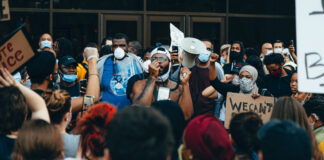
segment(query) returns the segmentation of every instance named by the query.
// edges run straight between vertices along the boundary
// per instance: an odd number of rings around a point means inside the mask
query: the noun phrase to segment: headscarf
[[[160,76],[159,75],[156,81],[159,82],[165,82],[169,77],[169,75],[171,70],[171,66],[172,66],[170,62],[171,62],[171,56],[167,49],[166,49],[162,47],[158,47],[154,49],[151,53],[150,58],[151,58],[156,54],[163,54],[167,56],[169,60],[168,72]]]
[[[234,157],[234,150],[230,141],[228,133],[220,122],[213,114],[208,113],[198,116],[192,120],[191,120],[186,129],[184,134],[184,138],[186,142],[187,147],[190,148],[193,154],[197,159],[204,160],[232,160]]]
[[[239,73],[240,74],[244,71],[245,71],[251,74],[252,76],[253,85],[253,89],[252,89],[251,93],[258,93],[258,88],[256,84],[257,76],[258,78],[258,73],[257,71],[253,66],[249,65],[244,65],[246,66],[242,67]],[[241,91],[240,89],[240,93],[244,93]]]

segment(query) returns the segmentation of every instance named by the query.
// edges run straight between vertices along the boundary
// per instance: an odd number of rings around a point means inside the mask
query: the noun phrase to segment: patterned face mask
[[[252,80],[249,79],[245,77],[244,76],[241,80],[240,78],[240,90],[244,93],[250,93],[252,90],[254,85]]]

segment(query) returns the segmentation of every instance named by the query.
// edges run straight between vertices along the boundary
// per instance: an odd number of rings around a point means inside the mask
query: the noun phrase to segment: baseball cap
[[[53,53],[48,51],[42,51],[34,57],[28,62],[27,67],[27,72],[31,79],[32,78],[44,78],[48,76],[54,72],[54,68],[56,63],[56,61],[55,57]]]
[[[63,56],[59,61],[59,66],[63,65],[62,64],[66,66],[71,65],[71,64],[77,66],[77,62],[76,61],[73,57],[69,56]]]

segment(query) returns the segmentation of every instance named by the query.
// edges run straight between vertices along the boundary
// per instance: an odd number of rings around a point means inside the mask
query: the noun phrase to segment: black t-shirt
[[[148,74],[146,75],[142,73],[141,74],[137,74],[133,76],[128,80],[126,92],[127,98],[131,100],[130,97],[129,97],[133,90],[133,87],[136,81],[146,79]]]
[[[202,91],[211,85],[209,79],[209,69],[207,68],[202,68],[195,66],[191,69],[191,76],[189,81],[190,85],[190,89],[192,100],[193,103],[195,116],[200,115],[206,113],[213,113],[214,111],[215,103],[214,99],[212,99],[205,97],[202,95]]]
[[[13,151],[14,145],[16,140],[15,139],[9,138],[8,137],[4,135],[0,135],[0,160],[11,160],[11,155]]]
[[[279,79],[274,78],[269,75],[266,75],[263,80],[263,85],[265,85],[261,88],[266,88],[273,96],[278,98],[284,96],[289,96],[293,93],[291,93],[290,84],[292,74],[290,70],[285,69],[288,75],[284,77],[280,77]]]
[[[80,85],[77,81],[76,84],[71,87],[68,87],[60,86],[60,89],[63,90],[67,91],[70,95],[72,97],[79,97],[80,95]]]

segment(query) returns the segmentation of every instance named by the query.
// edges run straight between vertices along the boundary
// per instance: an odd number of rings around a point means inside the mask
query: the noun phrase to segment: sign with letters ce
[[[20,29],[9,39],[4,43],[1,45],[0,50],[0,66],[8,69],[8,71],[12,73],[24,64],[35,55],[35,54],[28,41],[23,31]]]
[[[229,128],[230,122],[232,118],[235,114],[247,112],[254,112],[258,114],[261,118],[263,120],[263,124],[270,120],[274,105],[274,98],[272,97],[267,97],[261,96],[255,99],[252,98],[251,95],[247,95],[235,93],[227,93],[226,104],[226,108],[225,115],[226,113],[224,126],[227,130]]]
[[[324,0],[296,0],[296,20],[297,42],[298,70],[298,90],[302,92],[324,93]]]

